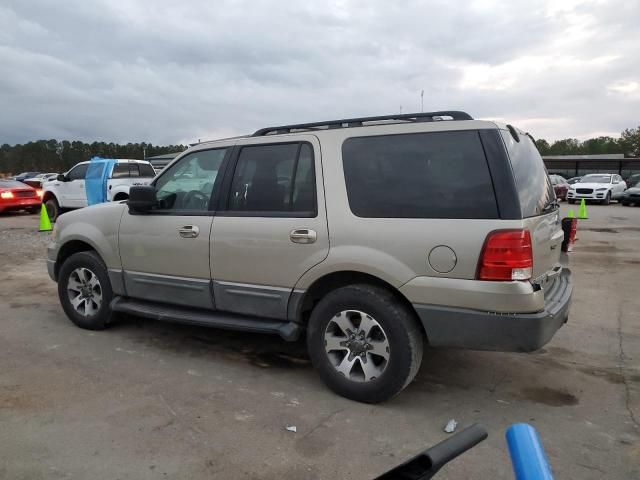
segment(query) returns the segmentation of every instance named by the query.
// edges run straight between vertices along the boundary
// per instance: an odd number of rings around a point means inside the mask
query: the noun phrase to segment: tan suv
[[[412,381],[421,363],[424,345],[527,352],[542,347],[567,319],[572,289],[569,272],[560,262],[565,239],[554,194],[541,158],[528,134],[493,122],[474,120],[464,112],[429,113],[350,119],[261,129],[250,136],[198,144],[180,155],[147,186],[132,187],[128,202],[97,205],[60,216],[48,252],[48,272],[58,283],[60,301],[71,321],[84,328],[103,329],[116,312],[213,327],[278,334],[287,340],[296,340],[305,330],[310,358],[324,381],[337,393],[357,401],[380,402],[398,393]]]

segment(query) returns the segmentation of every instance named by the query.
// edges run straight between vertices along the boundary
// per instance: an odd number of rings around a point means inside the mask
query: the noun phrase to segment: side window
[[[498,210],[489,169],[479,136],[478,131],[452,131],[348,138],[342,145],[343,165],[350,209],[356,216],[374,218],[430,218],[493,219],[498,218]]]
[[[312,147],[305,143],[292,143],[290,144],[280,144],[245,146],[240,151],[232,182],[228,210],[233,211],[251,213],[275,213],[290,216],[316,216],[316,202],[315,179]]]
[[[70,181],[75,180],[84,180],[86,175],[87,169],[89,164],[80,164],[82,165],[78,165],[72,169],[71,169],[67,175]]]
[[[206,150],[194,152],[184,157],[174,164],[159,177],[155,183],[160,210],[209,211],[209,205],[218,173],[224,159],[227,149]]]
[[[152,166],[148,164],[136,164],[137,169],[139,169],[139,176],[142,177],[148,177],[152,178],[155,177],[155,172]],[[134,175],[132,171],[132,176]]]
[[[115,179],[116,178],[125,178],[129,177],[129,168],[128,163],[119,163],[115,165],[114,165],[112,173],[111,178]]]
[[[140,175],[138,164],[134,162],[130,162],[132,163],[129,163],[129,176],[132,177],[139,177]]]

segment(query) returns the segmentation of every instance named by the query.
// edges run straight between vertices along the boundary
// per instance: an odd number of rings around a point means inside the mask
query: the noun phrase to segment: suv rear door
[[[213,220],[211,265],[217,309],[274,318],[286,318],[288,301],[297,281],[306,271],[326,258],[330,249],[325,206],[319,141],[312,135],[297,135],[289,140],[280,136],[274,139],[263,137],[239,140],[226,180],[228,194]]]
[[[501,134],[508,153],[518,193],[523,219],[523,226],[530,231],[531,235],[534,261],[532,280],[543,284],[547,277],[560,272],[560,266],[561,244],[564,236],[561,226],[559,210],[553,203],[555,199],[554,191],[542,159],[535,145],[529,136],[515,131],[501,130]]]

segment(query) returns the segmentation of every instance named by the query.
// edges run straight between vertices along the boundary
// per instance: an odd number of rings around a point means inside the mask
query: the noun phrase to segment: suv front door
[[[215,216],[213,224],[211,265],[217,309],[272,318],[286,318],[288,302],[297,281],[308,270],[325,259],[329,251],[329,243],[319,142],[314,135],[297,135],[295,141],[285,142],[281,139],[252,138],[239,141],[234,153],[227,181],[227,197],[221,201],[221,209]]]
[[[210,254],[210,237],[215,203],[222,180],[222,174],[230,148],[223,147],[196,151],[185,156],[169,167],[154,182],[159,203],[157,208],[146,214],[133,214],[127,210],[123,215],[119,232],[119,245],[127,296],[146,300],[211,309],[215,308],[211,287]]]

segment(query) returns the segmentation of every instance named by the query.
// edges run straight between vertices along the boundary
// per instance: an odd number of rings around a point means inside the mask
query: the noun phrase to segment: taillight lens
[[[567,218],[562,219],[562,228],[564,233],[564,237],[562,245],[562,251],[567,252],[571,252],[576,239],[577,226],[578,222],[576,218]]]
[[[487,237],[480,257],[477,276],[479,280],[503,281],[522,280],[528,280],[532,277],[533,258],[530,231],[522,229],[516,230],[500,230],[489,233]]]
[[[0,193],[0,198],[5,199],[10,199],[14,198],[14,196],[13,192],[9,191],[4,191]]]

